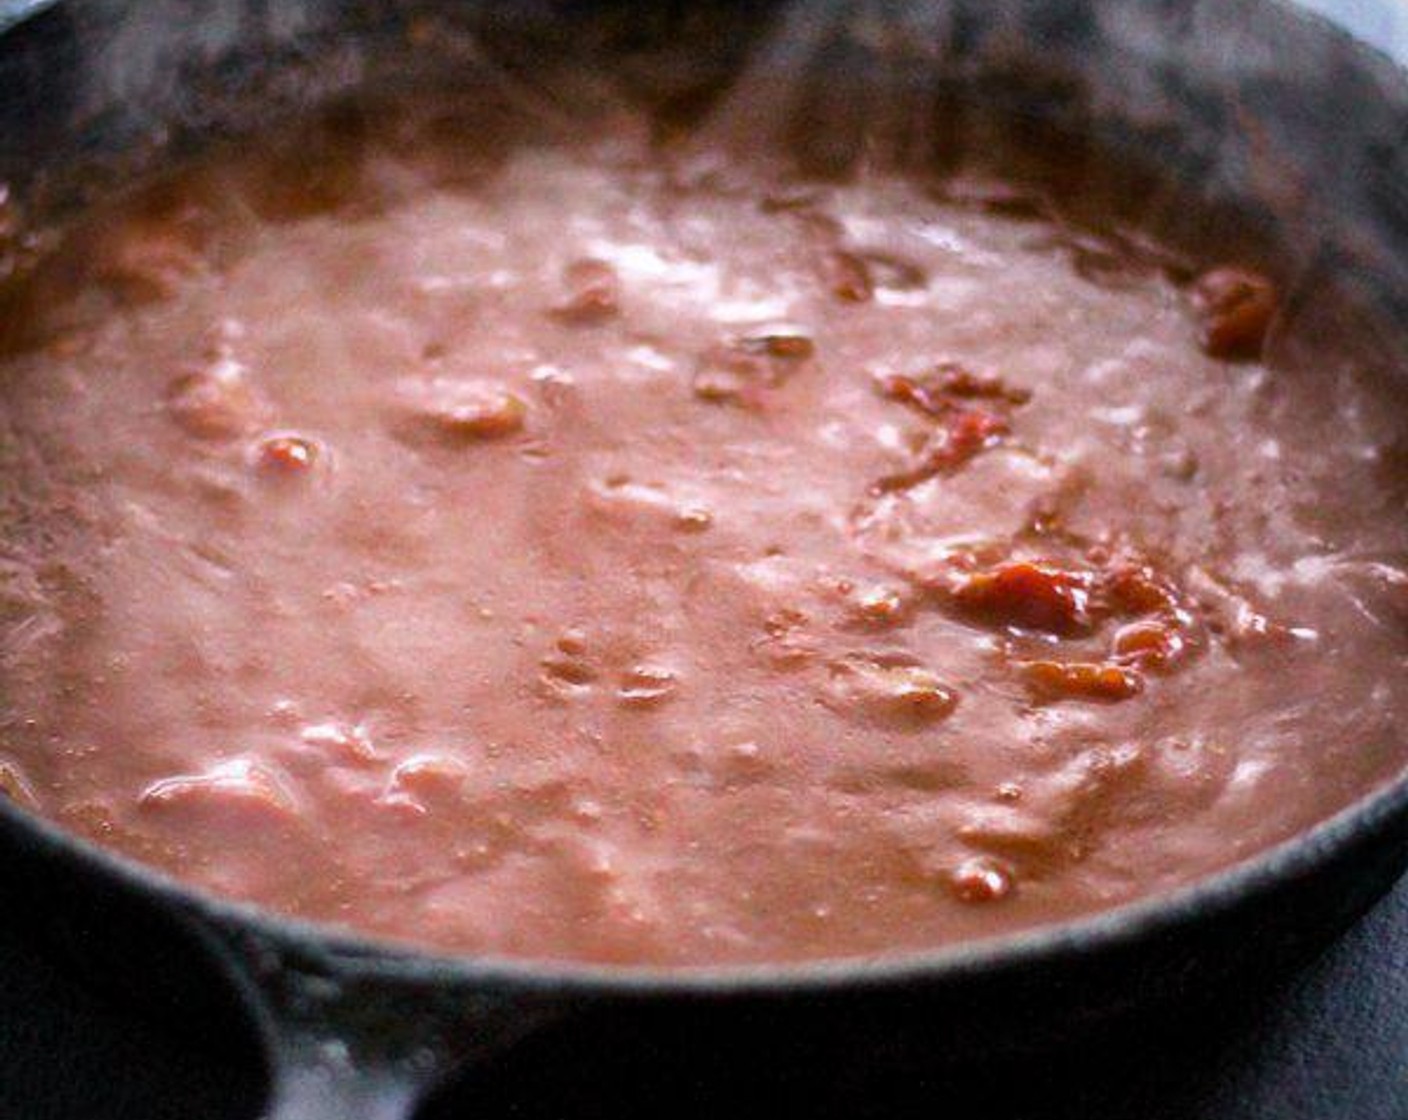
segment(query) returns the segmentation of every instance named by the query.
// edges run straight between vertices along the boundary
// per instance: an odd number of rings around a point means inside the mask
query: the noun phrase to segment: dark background
[[[1164,1033],[1143,1028],[1123,1046],[1110,1040],[1071,1054],[988,1069],[950,1071],[894,1087],[880,1100],[871,1086],[860,1100],[846,1097],[847,1070],[836,1070],[836,1085],[815,1086],[780,1116],[922,1115],[1039,1120],[1408,1120],[1408,878],[1315,964],[1268,995],[1222,992],[1219,1013]],[[262,1076],[247,1063],[219,1059],[149,1025],[134,1007],[94,993],[47,959],[43,946],[0,919],[0,1119],[19,1120],[255,1120]],[[706,1086],[655,1079],[645,1098],[618,1078],[578,1071],[571,1091],[547,1102],[531,1070],[487,1086],[472,1116],[692,1116],[691,1100],[715,1120],[740,1115],[735,1096],[720,1098]]]

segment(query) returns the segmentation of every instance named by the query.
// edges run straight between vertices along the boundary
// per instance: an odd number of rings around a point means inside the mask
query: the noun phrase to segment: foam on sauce
[[[30,287],[26,335],[3,364],[0,789],[78,832],[202,886],[309,918],[454,951],[629,962],[773,961],[927,948],[1089,912],[1183,884],[1303,829],[1401,769],[1408,648],[1408,534],[1396,412],[1333,354],[1311,375],[1253,361],[1270,307],[1256,277],[1221,276],[1185,291],[1150,259],[875,172],[849,184],[798,184],[737,165],[698,175],[621,140],[511,151],[493,165],[450,176],[441,151],[374,144],[315,191],[277,196],[235,156],[214,161],[88,223]]]

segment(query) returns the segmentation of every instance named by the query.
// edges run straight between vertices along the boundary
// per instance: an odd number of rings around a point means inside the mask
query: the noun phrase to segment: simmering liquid
[[[1330,351],[1313,371],[1258,360],[1278,328],[1275,288],[1259,275],[1227,267],[1190,286],[1157,249],[1071,230],[991,183],[934,188],[876,171],[843,184],[806,182],[723,158],[674,159],[628,137],[500,151],[490,159],[426,130],[327,153],[305,174],[250,153],[222,155],[86,220],[11,301],[0,416],[3,601],[0,623],[0,785],[73,831],[202,887],[300,916],[455,952],[674,964],[785,960],[921,949],[1088,913],[1187,883],[1308,827],[1404,765],[1408,602],[1402,402]]]

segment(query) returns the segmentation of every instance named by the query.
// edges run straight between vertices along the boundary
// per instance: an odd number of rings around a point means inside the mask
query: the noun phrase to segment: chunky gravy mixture
[[[1315,370],[1269,368],[1257,359],[1277,310],[1271,283],[1234,267],[1178,284],[1158,251],[1029,215],[1019,195],[971,182],[940,191],[876,173],[845,185],[798,183],[735,165],[678,164],[621,141],[516,150],[468,169],[434,146],[378,145],[287,189],[231,155],[89,220],[11,302],[1,406],[0,782],[13,797],[81,834],[207,888],[306,917],[454,951],[631,962],[771,961],[915,949],[1032,926],[1166,890],[1254,853],[1343,806],[1403,766],[1408,617],[1401,401],[1330,352]]]

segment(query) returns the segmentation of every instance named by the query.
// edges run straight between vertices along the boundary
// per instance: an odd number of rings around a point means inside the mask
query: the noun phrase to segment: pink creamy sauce
[[[1170,890],[1295,834],[1399,772],[1405,760],[1408,588],[1402,400],[1331,351],[1311,370],[1255,361],[1273,306],[1257,277],[1179,288],[1149,253],[1036,220],[876,173],[843,185],[790,183],[767,171],[714,160],[710,174],[626,141],[513,150],[483,164],[433,144],[370,143],[306,181],[260,175],[251,155],[219,157],[85,222],[10,302],[0,415],[0,786],[72,831],[208,889],[300,916],[453,952],[672,964],[791,960],[918,949],[1030,927]]]

